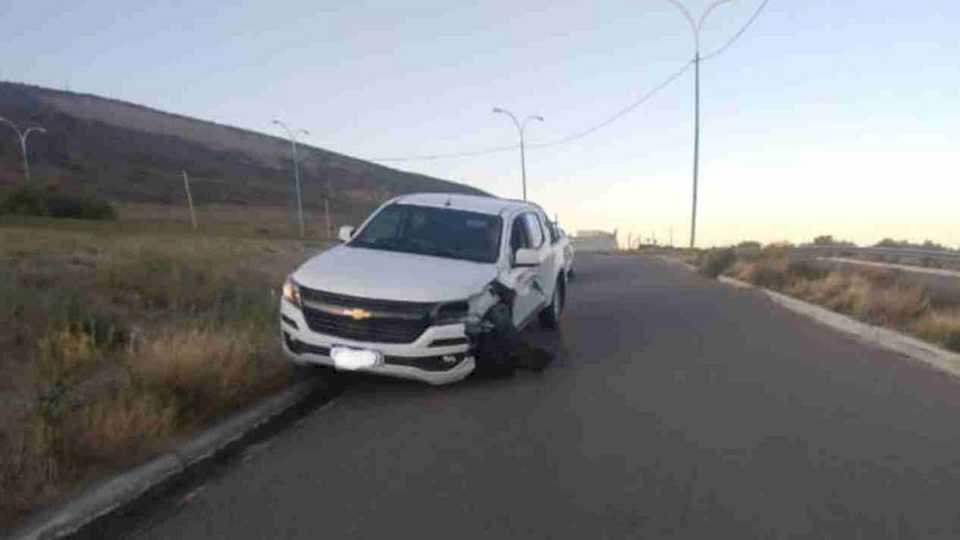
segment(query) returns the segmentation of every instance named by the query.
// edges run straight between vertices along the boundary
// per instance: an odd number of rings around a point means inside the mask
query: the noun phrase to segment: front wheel
[[[539,314],[539,320],[541,327],[549,329],[557,329],[559,326],[565,302],[565,281],[561,276],[557,281],[551,301],[551,303]]]

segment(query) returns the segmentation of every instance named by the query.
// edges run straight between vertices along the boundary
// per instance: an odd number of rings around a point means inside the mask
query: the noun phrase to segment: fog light
[[[454,355],[442,355],[441,360],[446,364],[453,364],[457,362],[457,357]]]

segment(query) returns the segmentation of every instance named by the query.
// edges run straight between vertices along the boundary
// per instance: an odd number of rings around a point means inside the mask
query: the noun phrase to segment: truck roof
[[[538,208],[534,204],[524,201],[505,199],[489,196],[440,193],[420,193],[401,196],[395,199],[394,203],[438,207],[445,207],[493,215],[499,215],[503,210],[513,208]]]

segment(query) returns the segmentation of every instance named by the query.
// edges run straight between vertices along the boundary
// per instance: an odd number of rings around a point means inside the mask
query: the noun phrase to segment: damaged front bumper
[[[341,346],[375,351],[383,355],[380,365],[354,370],[373,374],[421,381],[433,385],[441,385],[460,381],[474,371],[476,365],[472,350],[474,341],[466,335],[464,323],[430,327],[412,343],[401,344],[365,342],[327,335],[310,330],[300,309],[284,301],[281,310],[281,336],[284,352],[290,361],[299,365],[318,365],[338,368],[330,355],[332,347]]]

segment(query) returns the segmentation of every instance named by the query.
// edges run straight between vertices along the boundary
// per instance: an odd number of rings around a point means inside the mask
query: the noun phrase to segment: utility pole
[[[284,123],[275,119],[273,123],[280,126],[287,132],[291,145],[291,151],[294,171],[298,210],[299,234],[301,239],[304,238],[304,226],[301,183],[299,163],[297,153],[297,145],[296,134],[310,135],[308,131],[304,129],[293,130]]]
[[[694,142],[693,169],[693,186],[692,197],[691,226],[690,249],[694,248],[696,240],[696,225],[697,215],[698,193],[699,155],[700,127],[700,52],[698,47],[694,61],[695,73]]]
[[[189,210],[192,227],[193,230],[197,230],[198,226],[195,213],[190,186],[188,174],[187,174],[186,170],[182,170],[182,176],[183,176],[186,194]]]
[[[522,181],[522,187],[523,201],[527,200],[525,161],[525,138],[524,134],[527,123],[531,120],[544,121],[544,117],[537,115],[533,115],[526,117],[522,123],[518,119],[514,114],[507,110],[497,107],[491,111],[496,114],[504,114],[510,117],[519,132]]]
[[[696,241],[696,230],[698,195],[699,157],[700,125],[700,64],[702,59],[701,50],[701,34],[704,22],[710,13],[719,6],[733,0],[716,0],[704,10],[699,19],[695,19],[690,11],[678,0],[667,0],[679,9],[689,23],[695,41],[694,72],[694,139],[693,162],[693,181],[690,240],[690,247],[694,249]]]
[[[30,175],[29,162],[27,150],[27,141],[30,134],[34,132],[44,134],[48,133],[43,127],[37,126],[30,127],[21,132],[17,125],[6,118],[0,117],[0,122],[8,125],[15,131],[19,140],[23,163],[25,181],[28,185],[30,182]]]

